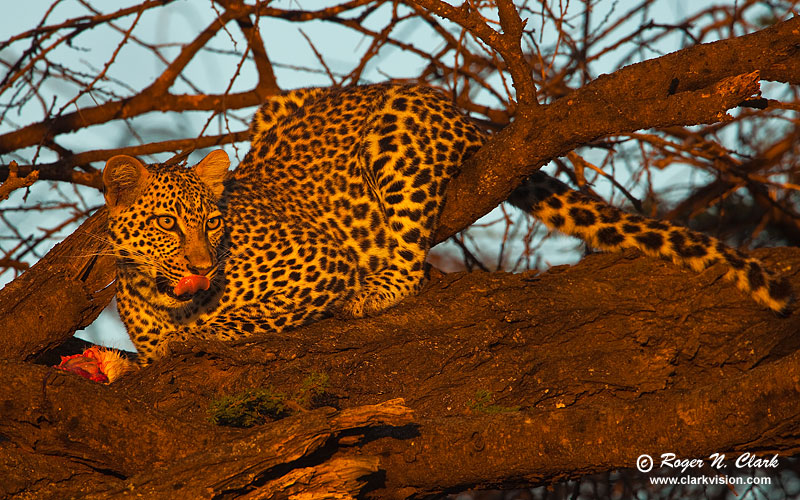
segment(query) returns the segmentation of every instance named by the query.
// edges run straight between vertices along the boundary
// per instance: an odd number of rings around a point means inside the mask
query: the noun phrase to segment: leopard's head
[[[200,291],[207,288],[217,272],[224,232],[224,221],[218,205],[223,192],[223,184],[230,162],[225,151],[217,150],[207,155],[200,163],[191,168],[174,165],[145,165],[136,158],[125,155],[115,156],[107,161],[103,174],[106,204],[109,211],[108,227],[111,245],[117,258],[118,271],[136,277],[130,284],[152,304],[167,307],[177,307],[192,299]]]

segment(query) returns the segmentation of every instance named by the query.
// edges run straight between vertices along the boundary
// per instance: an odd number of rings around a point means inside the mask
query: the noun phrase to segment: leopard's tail
[[[687,267],[699,272],[718,262],[724,262],[728,268],[726,278],[735,283],[738,288],[752,296],[755,301],[781,314],[787,313],[793,295],[788,281],[769,272],[760,261],[725,245],[717,239],[666,222],[629,214],[572,189],[565,184],[542,172],[536,172],[509,197],[509,202],[540,220],[552,229],[580,238],[592,247],[607,251],[617,251],[628,248],[636,248],[648,255],[668,258],[677,264]]]

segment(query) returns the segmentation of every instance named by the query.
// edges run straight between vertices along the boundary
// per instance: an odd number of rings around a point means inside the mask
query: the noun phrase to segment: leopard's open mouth
[[[174,293],[174,286],[168,278],[163,275],[159,273],[156,277],[156,288],[158,292],[166,295],[178,301],[184,302],[189,301],[195,296],[191,293],[184,293],[179,296]]]
[[[188,275],[180,279],[177,284],[172,285],[170,280],[159,273],[156,278],[156,283],[157,291],[166,295],[176,300],[183,302],[191,300],[196,294],[202,291],[208,290],[210,286],[210,281],[209,277],[200,275]]]

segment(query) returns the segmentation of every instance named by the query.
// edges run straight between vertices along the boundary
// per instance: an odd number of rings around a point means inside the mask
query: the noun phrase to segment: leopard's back
[[[444,199],[445,185],[465,159],[485,142],[482,132],[435,91],[425,88],[387,84],[355,87],[324,92],[303,90],[278,97],[266,103],[253,119],[251,150],[233,174],[237,187],[228,199],[232,248],[246,248],[251,240],[262,235],[269,244],[258,252],[283,252],[274,248],[291,226],[304,235],[313,234],[317,245],[308,246],[305,256],[310,266],[295,271],[306,278],[304,287],[322,288],[321,309],[308,314],[315,317],[336,310],[355,317],[383,310],[417,290],[424,274],[424,262]],[[278,257],[269,263],[280,266],[285,264]],[[289,112],[276,120],[274,113]],[[299,95],[306,100],[298,107]]]

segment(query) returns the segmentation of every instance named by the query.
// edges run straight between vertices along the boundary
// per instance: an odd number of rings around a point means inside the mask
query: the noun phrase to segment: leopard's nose
[[[187,269],[192,273],[198,275],[206,275],[214,268],[214,260],[209,252],[207,251],[198,251],[186,255]]]
[[[204,234],[200,231],[189,232],[186,237],[185,251],[184,255],[187,263],[187,269],[191,272],[198,275],[205,275],[213,269],[215,262],[213,252]]]

